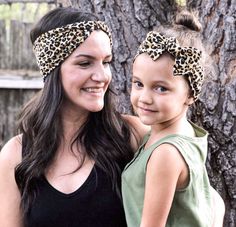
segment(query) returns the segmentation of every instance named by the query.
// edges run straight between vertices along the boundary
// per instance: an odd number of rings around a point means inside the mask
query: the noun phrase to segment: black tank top
[[[49,184],[47,180],[43,178],[39,181],[38,186],[39,188],[37,196],[26,218],[27,227],[127,227],[122,203],[116,192],[112,189],[112,185],[110,180],[102,170],[95,165],[87,179],[79,189],[70,194],[65,194],[57,190]]]

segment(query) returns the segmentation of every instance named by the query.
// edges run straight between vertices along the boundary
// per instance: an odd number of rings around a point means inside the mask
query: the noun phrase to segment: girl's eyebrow
[[[169,82],[165,80],[153,80],[150,82],[158,84],[162,84],[169,85]],[[136,76],[133,76],[132,79],[142,80],[138,77]]]

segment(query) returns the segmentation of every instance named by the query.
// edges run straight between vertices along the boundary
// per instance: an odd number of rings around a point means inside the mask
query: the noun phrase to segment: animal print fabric
[[[157,60],[164,52],[168,52],[175,58],[175,62],[173,70],[173,75],[178,76],[186,76],[189,82],[190,87],[192,91],[194,100],[198,100],[197,99],[200,93],[204,78],[203,69],[200,63],[201,55],[201,51],[193,47],[181,47],[175,37],[166,37],[155,31],[150,31],[147,35],[145,40],[141,44],[135,57],[135,58],[139,55],[143,53],[147,53],[151,57],[153,61]]]
[[[36,39],[34,43],[33,48],[37,61],[40,71],[44,79],[63,61],[82,43],[83,43],[94,30],[101,30],[105,32],[109,37],[111,46],[112,46],[112,37],[110,31],[108,27],[104,22],[100,21],[90,21],[86,22],[80,22],[66,25],[66,26],[53,29],[41,35]]]

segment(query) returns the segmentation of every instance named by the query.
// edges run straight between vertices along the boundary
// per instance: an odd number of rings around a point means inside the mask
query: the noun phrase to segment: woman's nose
[[[91,76],[91,79],[95,81],[104,82],[105,82],[109,80],[109,76],[107,71],[104,66],[105,65],[101,65],[97,66],[94,70],[94,71]]]

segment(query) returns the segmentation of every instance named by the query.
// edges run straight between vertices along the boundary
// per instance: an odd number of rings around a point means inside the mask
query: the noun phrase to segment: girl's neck
[[[151,134],[150,139],[155,138],[155,142],[156,141],[166,136],[173,134],[178,134],[192,137],[195,136],[194,130],[189,122],[186,117],[181,117],[183,118],[175,119],[171,120],[163,123],[162,124],[152,125],[151,130]]]

